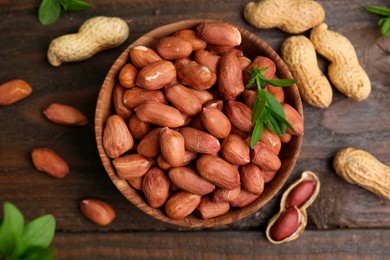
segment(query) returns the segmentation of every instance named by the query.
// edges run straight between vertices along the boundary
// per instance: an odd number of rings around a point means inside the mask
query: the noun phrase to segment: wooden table
[[[321,181],[321,191],[315,203],[308,209],[309,223],[306,231],[298,240],[280,245],[272,245],[265,239],[264,230],[267,222],[278,209],[280,193],[260,211],[233,224],[214,229],[196,230],[184,229],[155,220],[134,207],[118,191],[106,174],[98,155],[95,142],[93,121],[96,101],[103,80],[112,63],[129,44],[145,33],[159,26],[184,19],[207,18],[223,20],[240,26],[256,34],[277,50],[288,35],[278,30],[258,30],[248,25],[241,14],[247,1],[228,0],[200,1],[173,1],[141,0],[127,1],[89,0],[95,6],[87,11],[76,13],[63,12],[59,21],[52,25],[44,26],[37,21],[37,9],[40,1],[13,0],[0,0],[0,83],[17,78],[26,79],[33,87],[33,94],[24,101],[0,109],[0,202],[9,201],[19,207],[28,220],[50,212],[57,219],[57,228],[53,244],[61,259],[124,259],[137,258],[234,259],[262,257],[287,259],[337,259],[342,257],[348,259],[384,259],[390,257],[390,203],[361,188],[349,184],[338,177],[332,167],[332,158],[339,149],[349,146],[365,149],[390,166],[390,37],[381,37],[376,23],[379,18],[366,12],[363,7],[367,4],[389,6],[389,0],[320,0],[327,13],[326,20],[330,28],[348,37],[354,44],[360,61],[370,77],[372,84],[372,93],[368,99],[360,103],[348,99],[335,90],[331,107],[324,111],[304,104],[305,132],[301,154],[294,170],[286,185],[294,181],[305,170],[316,171]],[[60,35],[75,32],[85,19],[98,15],[117,16],[126,20],[132,33],[126,43],[117,48],[102,52],[87,61],[63,65],[55,69],[47,62],[46,53],[50,41]],[[58,152],[71,166],[70,174],[64,179],[55,179],[35,170],[30,159],[30,151],[36,147],[48,147]],[[90,122],[86,127],[67,127],[51,123],[42,114],[42,110],[53,101],[77,107],[86,114]],[[107,227],[100,227],[86,219],[81,213],[78,206],[80,200],[89,197],[101,198],[112,204],[117,214],[115,221]],[[319,58],[320,67],[325,71],[328,64],[324,59]]]

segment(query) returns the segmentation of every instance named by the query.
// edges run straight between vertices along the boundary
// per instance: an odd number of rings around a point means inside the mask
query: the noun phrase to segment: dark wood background
[[[24,101],[0,109],[0,202],[9,201],[19,207],[28,220],[50,212],[57,219],[57,229],[53,245],[61,259],[128,259],[132,257],[142,258],[229,259],[264,257],[270,258],[313,259],[357,258],[384,259],[390,257],[390,203],[359,187],[349,184],[338,177],[332,167],[332,157],[339,149],[349,146],[367,150],[384,163],[390,165],[390,37],[381,37],[379,29],[376,25],[378,17],[366,12],[363,7],[369,5],[389,6],[389,0],[327,0],[319,1],[326,11],[326,22],[332,30],[338,31],[350,39],[355,47],[360,61],[372,81],[372,93],[365,102],[358,103],[346,98],[335,89],[331,107],[326,110],[320,110],[304,104],[305,132],[301,154],[294,170],[285,187],[299,177],[302,171],[311,170],[317,173],[321,182],[321,191],[316,201],[308,210],[309,222],[306,232],[297,240],[281,245],[272,245],[265,239],[264,232],[267,221],[277,212],[281,193],[258,212],[233,224],[214,229],[192,230],[180,228],[155,220],[132,206],[119,192],[106,174],[98,156],[94,134],[94,112],[99,89],[112,63],[129,44],[145,33],[159,26],[184,19],[207,18],[222,20],[238,25],[256,34],[278,51],[282,41],[289,35],[279,30],[259,30],[248,25],[241,14],[247,1],[229,0],[175,0],[169,1],[147,0],[88,0],[95,6],[87,11],[76,13],[63,12],[61,18],[54,24],[45,27],[37,21],[38,0],[0,0],[0,82],[22,77],[33,86],[33,94]],[[46,53],[51,40],[61,35],[75,32],[86,19],[99,15],[121,17],[127,21],[131,31],[129,39],[121,46],[98,54],[87,61],[63,65],[55,69],[47,62]],[[56,151],[69,163],[71,170],[69,176],[61,180],[57,180],[35,170],[30,159],[30,151],[36,147],[49,147]],[[68,127],[50,123],[42,114],[42,110],[52,102],[64,103],[78,108],[88,116],[90,123],[84,127]],[[89,197],[96,197],[108,201],[116,210],[117,216],[113,223],[106,227],[100,227],[84,218],[78,207],[79,200]],[[328,64],[324,59],[319,58],[320,67],[325,71]]]

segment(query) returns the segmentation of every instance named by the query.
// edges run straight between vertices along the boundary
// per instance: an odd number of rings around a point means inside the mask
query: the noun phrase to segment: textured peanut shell
[[[125,21],[116,17],[110,17],[98,16],[86,20],[79,29],[78,33],[65,35],[59,37],[53,40],[50,44],[47,55],[49,63],[54,66],[59,66],[64,62],[70,62],[81,61],[89,58],[100,51],[118,46],[124,42],[128,38],[129,32],[129,27]]]
[[[322,23],[325,18],[325,11],[319,3],[311,0],[262,0],[257,3],[251,2],[247,4],[244,10],[244,17],[250,24],[260,29],[278,28],[288,33],[297,34],[305,31]]]
[[[331,62],[328,68],[328,77],[335,87],[343,94],[357,101],[361,101],[367,98],[371,91],[371,83],[366,73],[360,65],[356,52],[351,42],[345,37],[339,33],[328,30],[328,26],[324,23],[312,29],[310,38],[317,52],[323,56]]]
[[[304,171],[299,179],[290,185],[284,192],[281,199],[279,212],[273,217],[268,221],[266,232],[266,236],[269,241],[274,244],[279,244],[297,239],[304,231],[307,224],[307,215],[306,210],[315,200],[319,193],[320,189],[320,182],[318,178],[314,172],[308,171]],[[299,207],[298,208],[300,215],[300,224],[297,229],[293,234],[286,238],[282,240],[278,241],[273,240],[270,234],[270,230],[273,225],[278,219],[280,215],[284,212],[287,198],[290,192],[299,184],[305,181],[313,181],[316,183],[314,191],[308,200]]]
[[[330,106],[333,94],[331,86],[328,80],[318,67],[317,59],[315,49],[310,40],[304,36],[291,36],[284,41],[281,48],[281,54],[282,58],[292,73],[294,78],[298,80],[297,85],[301,96],[306,102],[315,107],[322,108],[326,108]]]
[[[360,150],[350,147],[338,151],[334,157],[333,164],[335,170],[338,175],[349,183],[358,185],[383,198],[390,200],[390,167],[380,162],[372,155],[364,150]]]

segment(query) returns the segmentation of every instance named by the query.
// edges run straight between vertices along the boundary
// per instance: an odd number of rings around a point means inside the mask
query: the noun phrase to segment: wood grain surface
[[[112,259],[116,257],[123,259],[141,258],[148,259],[230,259],[290,259],[294,260],[309,259],[359,259],[382,260],[390,255],[390,231],[378,232],[371,230],[354,230],[347,233],[342,231],[325,231],[319,232],[307,231],[297,240],[281,245],[271,245],[264,236],[256,231],[243,232],[233,231],[205,232],[146,232],[117,234],[113,233],[98,234],[94,233],[77,234],[69,233],[57,233],[53,246],[66,249],[58,252],[58,256],[63,259]]]
[[[303,170],[311,170],[317,173],[321,183],[321,191],[316,201],[308,210],[309,224],[303,237],[294,242],[278,247],[273,246],[265,240],[263,233],[267,222],[278,210],[280,193],[259,211],[235,223],[213,230],[207,229],[195,233],[179,232],[183,229],[154,219],[141,212],[128,202],[116,188],[104,170],[97,151],[93,125],[96,102],[99,91],[105,77],[112,64],[128,45],[147,32],[157,27],[180,20],[206,18],[226,21],[237,25],[257,35],[277,51],[288,34],[276,29],[258,30],[245,22],[241,12],[248,0],[222,0],[206,1],[176,0],[172,1],[144,0],[125,1],[89,0],[94,6],[89,10],[77,13],[63,12],[60,19],[53,25],[43,26],[37,20],[38,0],[0,0],[0,82],[22,77],[33,86],[33,94],[26,99],[8,107],[0,107],[0,202],[9,201],[19,207],[28,220],[50,212],[57,219],[57,232],[55,246],[64,259],[73,258],[89,252],[95,258],[128,258],[133,251],[138,257],[196,258],[217,257],[226,259],[230,254],[233,258],[258,256],[262,252],[270,258],[277,256],[311,258],[317,251],[323,259],[331,256],[352,258],[356,256],[378,258],[389,254],[390,202],[380,198],[363,189],[345,182],[336,175],[332,167],[332,158],[339,149],[349,146],[367,150],[385,164],[390,165],[390,37],[381,37],[377,16],[367,13],[364,9],[365,5],[389,6],[389,0],[319,0],[326,12],[326,21],[331,29],[341,33],[350,39],[356,49],[359,60],[371,79],[372,93],[368,99],[360,103],[346,98],[333,87],[334,97],[331,107],[326,110],[320,110],[304,104],[305,130],[301,152],[298,162],[284,188],[298,178]],[[98,54],[86,61],[53,67],[47,62],[46,51],[51,40],[61,35],[75,32],[86,19],[100,15],[121,17],[128,23],[131,32],[128,40],[121,46]],[[53,149],[70,164],[70,174],[63,180],[54,179],[34,169],[30,156],[31,150],[37,147],[47,147]],[[109,227],[99,227],[83,217],[78,207],[78,201],[88,197],[96,197],[107,201],[116,209],[117,217]],[[56,102],[74,106],[87,115],[90,123],[84,127],[70,127],[53,124],[43,116],[42,110],[52,102]],[[190,243],[207,244],[188,254],[189,246],[185,247],[181,239]],[[328,62],[319,56],[320,66],[325,73]],[[152,245],[136,242],[137,238]],[[90,249],[85,251],[81,244]]]

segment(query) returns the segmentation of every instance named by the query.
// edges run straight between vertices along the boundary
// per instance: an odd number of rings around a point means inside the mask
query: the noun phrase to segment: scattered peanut
[[[110,224],[114,219],[116,214],[114,210],[111,205],[108,204],[108,203],[98,199],[94,199],[90,198],[92,199],[85,199],[80,202],[80,207],[81,211],[85,216],[86,217],[95,223],[99,225],[105,226]]]
[[[108,17],[98,16],[87,20],[80,26],[78,33],[72,34],[64,35],[53,40],[50,44],[47,55],[50,64],[56,67],[65,62],[72,62],[85,60],[91,57],[100,51],[118,46],[124,42],[128,38],[129,32],[128,26],[124,20],[116,17]]]
[[[323,22],[325,18],[325,12],[321,5],[318,2],[310,0],[261,0],[257,3],[251,2],[247,4],[244,10],[244,17],[250,24],[260,29],[278,28],[288,33],[297,34],[305,31]]]
[[[360,65],[356,52],[351,42],[345,37],[339,33],[329,30],[327,25],[324,23],[314,28],[311,32],[310,38],[317,52],[323,56],[331,62],[330,66],[328,68],[328,75],[330,80],[337,89],[345,95],[357,101],[361,101],[367,98],[371,91],[371,83],[366,73]]]
[[[51,121],[58,124],[77,126],[83,126],[87,124],[88,124],[88,120],[86,116],[81,112],[77,109],[71,106],[55,103],[53,103],[48,106],[43,112],[44,115]]]
[[[10,105],[23,99],[30,95],[32,92],[32,87],[26,81],[18,79],[14,80],[12,80],[1,84],[0,87],[0,106],[5,106]]]
[[[380,162],[372,155],[364,150],[360,150],[350,147],[341,150],[337,152],[333,160],[333,165],[335,170],[338,175],[349,183],[358,185],[370,191],[376,195],[386,199],[390,200],[390,167]]]
[[[35,148],[31,154],[33,163],[37,170],[44,172],[53,177],[58,178],[63,178],[67,176],[69,172],[69,167],[67,163],[57,154],[53,150],[46,148]]]
[[[301,96],[306,102],[315,107],[326,108],[330,106],[333,94],[331,86],[327,78],[326,78],[318,67],[316,53],[313,45],[309,39],[304,36],[291,36],[284,41],[281,48],[281,56],[296,80],[298,80],[297,85]]]

